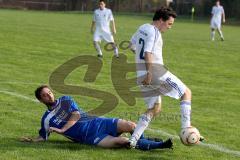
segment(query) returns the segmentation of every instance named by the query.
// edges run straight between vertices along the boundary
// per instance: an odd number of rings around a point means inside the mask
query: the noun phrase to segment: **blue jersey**
[[[41,121],[41,128],[39,131],[39,135],[46,140],[47,140],[50,134],[49,131],[49,127],[53,127],[61,129],[67,122],[70,117],[72,112],[77,111],[81,112],[80,113],[80,117],[81,117],[73,126],[63,133],[64,136],[72,140],[72,141],[89,144],[97,144],[104,138],[109,135],[113,136],[117,136],[117,125],[118,119],[105,118],[93,117],[87,115],[84,111],[79,108],[77,104],[71,97],[67,96],[64,96],[57,99],[56,104],[57,105],[53,106],[53,110],[47,110],[44,114]]]

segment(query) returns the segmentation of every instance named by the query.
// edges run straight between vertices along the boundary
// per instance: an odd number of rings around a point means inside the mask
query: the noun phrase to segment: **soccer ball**
[[[197,128],[193,127],[190,127],[182,129],[179,136],[180,136],[180,138],[181,142],[185,145],[189,145],[187,146],[198,144],[200,140],[200,133]]]

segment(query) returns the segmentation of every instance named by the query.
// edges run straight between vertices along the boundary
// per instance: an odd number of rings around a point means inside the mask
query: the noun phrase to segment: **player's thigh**
[[[128,143],[128,139],[124,137],[114,137],[109,135],[107,136],[98,143],[97,146],[99,146],[105,148],[114,148],[123,147],[127,145]]]
[[[153,107],[148,109],[147,112],[152,114],[154,116],[158,115],[161,111],[161,102],[158,102],[158,101],[154,103]]]
[[[136,125],[134,122],[121,119],[119,119],[117,125],[117,132],[120,133],[127,132],[131,132],[135,129]]]
[[[114,44],[114,39],[111,33],[104,32],[103,34],[102,32],[102,38],[103,38],[105,42]]]
[[[181,80],[170,72],[169,71],[163,76],[158,78],[160,83],[156,85],[158,87],[159,91],[162,95],[168,96],[172,98],[179,99],[185,94],[187,87]]]
[[[93,41],[96,42],[100,42],[102,40],[101,33],[97,31],[95,31],[93,37]]]

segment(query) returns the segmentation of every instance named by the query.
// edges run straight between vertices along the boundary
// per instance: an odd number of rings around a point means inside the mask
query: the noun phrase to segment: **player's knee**
[[[154,107],[151,109],[152,116],[154,117],[158,115],[161,111],[161,107],[160,103],[155,103]]]
[[[192,95],[191,91],[187,86],[185,93],[186,94],[189,96],[190,96]]]
[[[184,94],[182,98],[184,100],[191,100],[192,95],[191,90],[187,87]]]
[[[134,130],[136,128],[136,124],[133,122],[129,121],[127,122],[128,124],[128,129],[130,132]]]

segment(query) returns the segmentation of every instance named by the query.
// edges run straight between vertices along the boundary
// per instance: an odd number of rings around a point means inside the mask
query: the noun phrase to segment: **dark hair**
[[[167,7],[161,7],[160,9],[156,10],[156,11],[153,17],[153,21],[159,20],[162,19],[163,21],[167,21],[170,17],[176,18],[177,16],[176,12],[172,10],[174,9]]]
[[[106,3],[105,0],[99,0],[99,3],[102,2]]]
[[[39,100],[41,100],[41,93],[44,88],[49,88],[49,86],[47,85],[42,85],[38,87],[35,91],[35,97]]]

